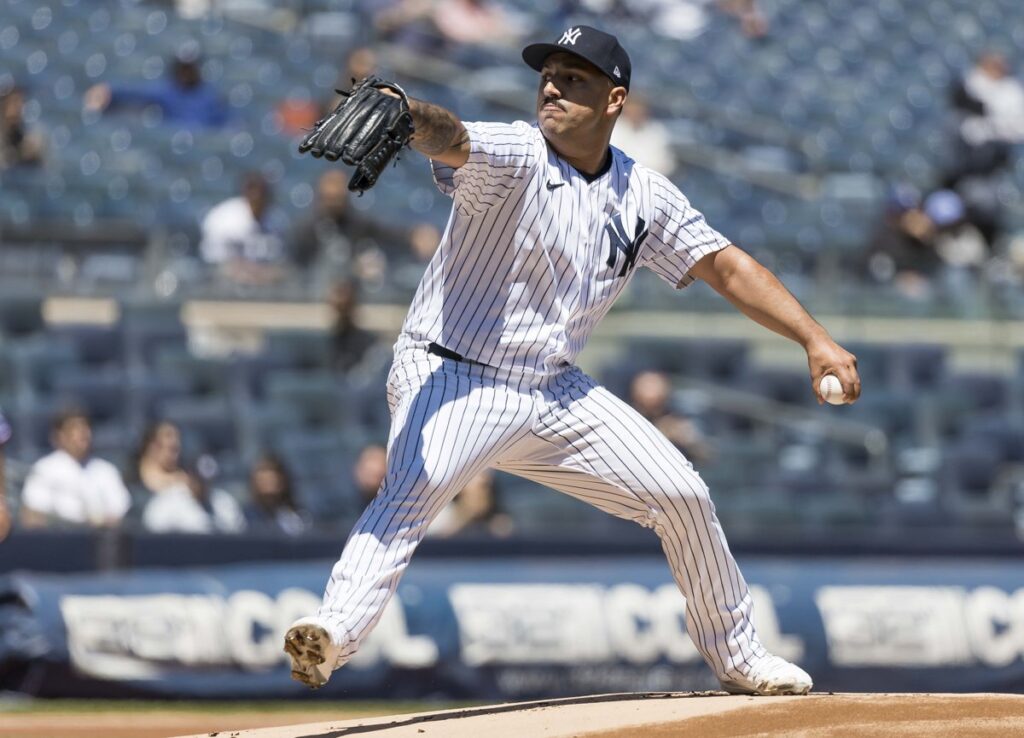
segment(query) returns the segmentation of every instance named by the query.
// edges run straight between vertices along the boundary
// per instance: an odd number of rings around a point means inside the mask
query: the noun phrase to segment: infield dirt
[[[352,735],[386,738],[542,738],[665,738],[682,735],[718,738],[745,736],[830,736],[995,736],[1024,735],[1024,696],[990,694],[814,694],[803,697],[744,697],[713,693],[691,694],[660,693],[628,695],[599,695],[583,698],[494,706],[378,718],[304,724],[290,727],[222,732],[216,738],[341,738]]]
[[[1024,735],[1024,696],[999,694],[814,694],[804,697],[756,698],[710,693],[657,693],[649,694],[608,695],[373,717],[354,717],[352,708],[309,706],[308,710],[229,712],[222,710],[95,712],[25,712],[0,714],[0,736],[7,738],[163,738],[186,734],[193,738],[340,738],[347,736],[390,738],[665,738],[683,735],[710,738],[797,736],[804,738],[851,736],[919,737],[930,736],[986,737]]]

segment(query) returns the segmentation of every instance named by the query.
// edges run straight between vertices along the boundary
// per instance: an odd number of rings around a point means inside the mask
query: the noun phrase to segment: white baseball
[[[844,404],[844,395],[842,386],[839,380],[835,375],[829,374],[823,376],[819,384],[819,390],[823,399],[830,404],[835,405],[840,405]]]

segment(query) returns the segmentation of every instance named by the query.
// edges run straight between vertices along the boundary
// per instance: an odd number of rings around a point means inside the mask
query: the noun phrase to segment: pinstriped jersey
[[[640,267],[646,267],[679,289],[692,282],[691,267],[704,256],[729,244],[666,177],[640,165],[612,146],[610,167],[590,182],[548,145],[538,126],[519,121],[514,123],[466,123],[471,149],[467,163],[457,169],[432,161],[435,184],[453,199],[453,208],[442,239],[420,283],[403,328],[403,340],[435,343],[486,365],[544,375],[574,363],[593,330]]]

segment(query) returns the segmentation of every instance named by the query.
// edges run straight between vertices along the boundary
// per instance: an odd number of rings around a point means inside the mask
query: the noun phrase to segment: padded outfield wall
[[[498,701],[608,692],[711,689],[717,685],[686,632],[683,600],[660,557],[647,555],[604,557],[588,555],[496,558],[426,556],[415,560],[380,624],[353,661],[315,696],[329,698],[435,698]],[[206,698],[303,697],[309,691],[290,680],[280,638],[290,621],[315,609],[332,560],[129,570],[117,572],[7,573],[0,582],[0,689],[47,696],[140,696]],[[756,619],[767,648],[804,665],[814,676],[818,691],[1019,691],[1024,685],[1024,575],[1016,558],[925,558],[740,555],[740,562],[754,594]]]

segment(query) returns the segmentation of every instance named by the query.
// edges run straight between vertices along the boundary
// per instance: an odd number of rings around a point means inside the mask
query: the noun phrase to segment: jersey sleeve
[[[456,169],[436,161],[431,161],[435,182],[442,193],[453,198],[458,212],[464,215],[475,215],[483,213],[507,197],[527,176],[530,170],[539,160],[535,128],[521,120],[511,124],[483,122],[464,123],[469,136],[470,154],[466,164]]]
[[[682,289],[696,280],[688,272],[702,258],[731,244],[728,240],[708,224],[703,214],[694,208],[680,191],[665,178],[657,177],[651,181],[652,222],[643,252],[641,263],[675,288]]]

